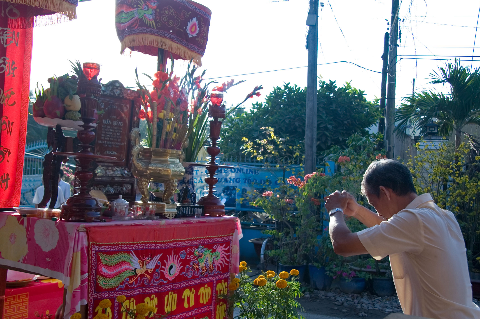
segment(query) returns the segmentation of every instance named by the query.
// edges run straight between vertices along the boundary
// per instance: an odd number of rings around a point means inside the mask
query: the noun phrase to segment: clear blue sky
[[[230,105],[242,99],[255,85],[261,84],[266,87],[260,100],[275,86],[288,82],[306,87],[307,63],[307,52],[305,45],[307,30],[305,23],[308,10],[308,0],[275,1],[267,0],[199,0],[212,10],[209,40],[203,62],[207,77],[216,78],[221,82],[233,78],[248,81],[233,89],[226,99]],[[71,70],[68,60],[92,61],[100,63],[103,82],[116,79],[128,86],[134,86],[134,70],[137,66],[140,73],[154,74],[156,66],[156,58],[137,53],[119,55],[120,44],[116,35],[114,23],[115,0],[94,0],[80,4],[77,10],[78,20],[53,26],[35,28],[31,81],[31,90],[35,88],[37,82],[46,85],[48,76],[65,74]],[[429,74],[439,66],[444,65],[445,61],[433,60],[461,56],[480,55],[480,34],[476,30],[480,3],[467,0],[447,1],[443,0],[401,1],[400,22],[401,37],[398,50],[399,58],[397,65],[397,105],[402,97],[412,93],[412,80],[416,77],[416,91],[432,87],[428,83]],[[318,75],[325,80],[335,80],[340,85],[348,81],[355,87],[365,91],[368,99],[372,100],[380,95],[383,37],[390,21],[391,1],[383,0],[329,0],[324,2],[319,15],[319,38]],[[419,60],[408,59],[406,55],[417,55]],[[185,63],[177,63],[177,70],[181,70]],[[479,67],[479,62],[467,62],[475,67]]]

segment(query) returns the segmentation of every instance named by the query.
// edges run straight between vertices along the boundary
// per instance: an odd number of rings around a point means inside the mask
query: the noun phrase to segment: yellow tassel
[[[167,50],[181,57],[186,60],[191,60],[199,66],[202,66],[201,59],[201,55],[198,54],[174,42],[164,38],[152,35],[144,34],[139,35],[134,35],[126,36],[121,43],[121,54],[123,54],[126,48],[138,46],[151,46]]]
[[[69,20],[76,19],[76,6],[62,0],[4,0],[4,1],[16,4],[26,5],[43,9],[55,12],[67,16]],[[55,22],[52,20],[53,24]]]

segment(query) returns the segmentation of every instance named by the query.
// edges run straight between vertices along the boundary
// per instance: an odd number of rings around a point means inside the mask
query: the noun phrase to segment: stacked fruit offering
[[[33,105],[33,117],[43,117],[64,119],[76,121],[79,121],[81,116],[80,113],[81,104],[79,96],[75,94],[76,92],[78,79],[77,76],[65,74],[59,77],[54,77],[47,79],[50,87],[46,89],[42,87],[35,90],[36,100]]]

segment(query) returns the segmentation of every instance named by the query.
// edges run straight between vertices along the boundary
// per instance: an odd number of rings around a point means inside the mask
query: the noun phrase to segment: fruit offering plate
[[[59,125],[64,129],[66,130],[79,131],[84,129],[80,126],[83,125],[83,121],[76,121],[57,118],[39,117],[34,117],[34,120],[39,124],[43,126],[50,127],[55,127]],[[96,123],[91,125],[96,126]]]

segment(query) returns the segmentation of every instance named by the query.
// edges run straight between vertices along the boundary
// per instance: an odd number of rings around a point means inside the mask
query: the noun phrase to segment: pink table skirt
[[[135,230],[140,234],[156,233],[161,234],[170,234],[170,236],[177,236],[187,224],[200,229],[204,226],[213,226],[217,222],[221,228],[228,219],[235,224],[232,238],[231,255],[232,272],[237,274],[239,261],[239,241],[242,236],[239,219],[232,217],[161,220],[152,221],[148,220],[120,221],[101,223],[79,223],[56,221],[6,214],[0,214],[0,265],[16,268],[61,280],[67,289],[66,318],[80,310],[80,306],[87,304],[88,296],[88,265],[89,261],[87,232],[89,228],[96,229],[105,227],[105,231],[113,236],[128,233],[130,226],[137,226],[130,229]],[[159,227],[165,231],[158,232]]]

